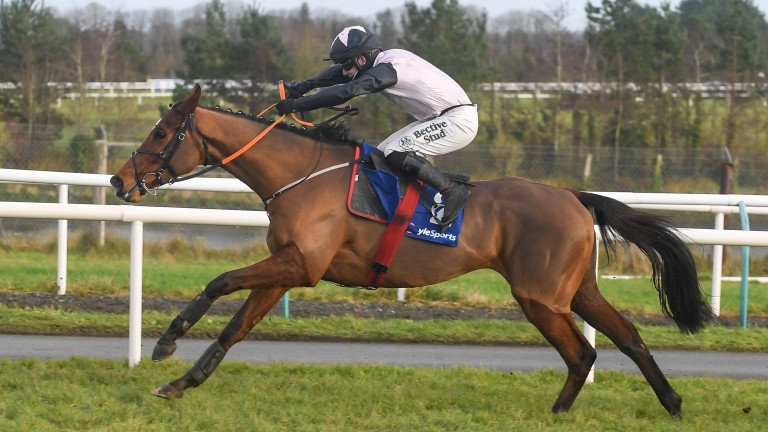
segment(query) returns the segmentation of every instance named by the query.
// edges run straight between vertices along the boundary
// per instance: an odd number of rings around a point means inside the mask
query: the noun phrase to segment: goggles
[[[344,71],[348,71],[355,67],[355,58],[351,58],[341,62],[342,68]]]

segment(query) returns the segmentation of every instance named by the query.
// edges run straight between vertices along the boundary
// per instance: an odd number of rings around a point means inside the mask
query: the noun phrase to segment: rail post
[[[594,349],[596,346],[596,329],[586,322],[584,320],[583,334],[592,346]],[[600,238],[598,235],[598,227],[595,226],[596,237],[595,246],[595,276],[596,282],[598,281],[599,259],[599,252]],[[593,362],[585,382],[586,384],[590,384],[594,383],[595,373],[595,366]]]
[[[289,292],[286,292],[280,301],[280,307],[282,312],[282,316],[287,319],[290,317],[289,304]]]
[[[68,237],[68,220],[64,219],[59,219],[58,222],[57,260],[57,278],[58,294],[62,295],[66,294],[67,284],[67,259]],[[68,184],[58,184],[58,200],[59,204],[68,204]]]
[[[742,252],[740,296],[740,324],[741,328],[746,328],[747,324],[747,310],[748,292],[749,272],[750,246],[744,244],[741,248]],[[742,201],[738,203],[739,207],[741,220],[741,227],[743,231],[750,231],[750,227],[748,215],[746,209],[745,203]]]
[[[715,316],[719,316],[720,313],[722,277],[723,251],[724,246],[720,244],[713,245],[712,263],[712,278],[711,301],[711,308]],[[724,231],[724,222],[725,220],[724,213],[716,213],[715,220],[715,225],[714,229],[720,231]]]
[[[132,368],[140,362],[141,354],[142,320],[142,295],[143,261],[143,222],[139,221],[135,221],[131,223],[130,242],[130,280],[129,284],[130,288],[129,297],[129,367]]]

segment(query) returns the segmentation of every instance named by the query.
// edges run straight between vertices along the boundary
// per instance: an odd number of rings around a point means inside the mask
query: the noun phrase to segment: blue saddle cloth
[[[353,214],[383,223],[391,223],[401,198],[404,194],[408,179],[399,177],[386,166],[382,152],[369,144],[362,142],[360,149],[364,158],[359,171],[355,165],[349,194],[348,207]],[[458,219],[443,233],[435,220],[435,215],[442,216],[443,206],[441,193],[429,186],[424,185],[424,191],[406,231],[405,236],[455,247],[457,246],[463,222],[464,209],[460,210]]]

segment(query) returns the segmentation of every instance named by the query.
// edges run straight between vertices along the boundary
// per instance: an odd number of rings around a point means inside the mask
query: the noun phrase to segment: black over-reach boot
[[[443,198],[444,207],[442,216],[438,221],[440,226],[443,231],[449,227],[458,217],[459,211],[464,205],[470,196],[471,192],[462,185],[451,180],[431,164],[427,159],[412,152],[392,152],[386,158],[387,162],[393,167],[414,175],[417,178],[440,192]]]

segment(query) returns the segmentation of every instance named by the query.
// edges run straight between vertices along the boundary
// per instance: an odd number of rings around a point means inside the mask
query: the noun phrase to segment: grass
[[[504,430],[555,431],[736,431],[761,430],[768,422],[768,382],[706,378],[672,378],[671,383],[684,398],[684,420],[674,420],[663,409],[642,377],[614,372],[602,372],[597,383],[585,387],[568,414],[553,415],[549,409],[562,386],[565,373],[549,370],[532,373],[511,373],[463,368],[431,369],[379,366],[257,365],[226,361],[203,386],[188,391],[182,400],[168,401],[151,396],[151,389],[185,372],[192,364],[176,360],[160,363],[143,362],[129,370],[125,362],[75,359],[64,360],[0,360],[0,384],[4,394],[0,401],[0,430],[19,431],[25,430],[46,431],[72,430],[93,431],[251,430],[282,431],[500,431]]]
[[[441,321],[371,320],[340,317],[285,320],[271,317],[254,329],[253,336],[271,339],[342,339],[376,341],[420,341],[436,343],[517,344],[546,344],[541,335],[528,323],[497,320]],[[149,297],[173,297],[190,299],[212,279],[222,272],[248,264],[266,255],[265,248],[258,246],[248,249],[212,251],[196,243],[190,244],[179,237],[164,244],[150,244],[145,247],[143,294]],[[87,236],[71,242],[68,295],[128,296],[128,249],[122,241],[110,239],[105,247],[98,249]],[[0,307],[0,332],[18,333],[127,335],[127,312],[117,315],[68,312],[52,309],[21,309]],[[490,271],[477,271],[449,282],[407,291],[407,301],[412,304],[501,308],[517,308],[504,279]],[[12,292],[55,293],[55,247],[50,244],[7,244],[0,246],[0,290]],[[655,349],[687,349],[761,351],[768,345],[768,329],[754,326],[744,329],[711,326],[697,336],[687,336],[670,326],[638,326],[647,344]],[[608,300],[621,311],[637,314],[660,314],[658,297],[646,278],[631,280],[601,280],[602,291]],[[337,301],[397,303],[395,290],[364,291],[345,288],[325,283],[315,287],[291,290],[291,299],[305,299],[319,301]],[[230,317],[206,316],[194,327],[190,337],[216,337]],[[165,330],[172,316],[146,310],[143,315],[143,330],[147,336],[157,336]],[[739,316],[739,283],[723,283],[722,315]],[[768,290],[757,285],[750,293],[749,316],[768,316]],[[598,343],[608,345],[608,341],[599,334]],[[244,292],[229,297],[244,297]]]
[[[223,272],[253,263],[264,252],[256,247],[249,256],[229,255],[223,251],[218,256],[195,255],[187,249],[188,256],[174,256],[168,250],[172,245],[154,251],[150,250],[144,260],[143,295],[150,297],[191,298],[205,287],[208,282]],[[506,283],[500,276],[490,270],[480,270],[441,284],[408,290],[406,294],[409,303],[424,303],[473,307],[518,308]],[[129,260],[127,253],[116,256],[94,252],[71,253],[68,262],[68,295],[102,295],[127,296],[129,292]],[[0,250],[0,290],[21,293],[56,293],[56,260],[53,252],[37,250]],[[600,280],[601,292],[620,311],[637,314],[660,314],[658,297],[646,277],[632,280]],[[315,288],[299,288],[291,291],[291,298],[323,301],[396,302],[396,291],[384,289],[372,292],[339,287],[328,283],[322,283]],[[753,316],[768,316],[768,286],[752,283],[749,292],[748,315]],[[738,316],[740,304],[740,284],[736,282],[724,282],[722,288],[721,309],[724,316]],[[706,294],[710,292],[710,280],[702,279],[702,288]],[[236,293],[232,298],[243,298],[245,293]]]
[[[216,250],[207,249],[202,242],[189,242],[180,235],[164,243],[150,243],[145,246],[143,292],[145,296],[190,298],[203,289],[208,282],[223,272],[251,264],[267,256],[268,252],[264,246],[256,244],[248,248]],[[129,292],[129,244],[127,240],[108,238],[105,247],[98,247],[89,235],[73,235],[69,242],[68,275],[68,295],[109,295],[126,296]],[[0,242],[0,291],[46,293],[56,293],[56,243]],[[518,304],[512,299],[507,283],[497,274],[488,270],[480,270],[441,284],[407,290],[408,302],[498,308],[516,308]],[[601,291],[617,309],[634,314],[660,314],[658,298],[649,281],[650,270],[645,259],[628,253],[601,266],[600,274],[638,274],[646,276],[632,280],[618,280],[604,279],[600,281]],[[322,282],[318,287],[291,290],[291,298],[323,301],[337,301],[396,302],[396,290],[360,291]],[[768,289],[760,284],[752,283],[749,295],[749,315],[768,316]],[[740,283],[724,281],[721,308],[723,315],[739,315]],[[709,294],[711,283],[707,273],[701,273],[702,289]],[[699,269],[706,269],[709,264],[703,257]],[[752,268],[764,268],[760,260]],[[241,299],[245,293],[238,293],[233,296]]]
[[[73,358],[66,360],[0,360],[0,430],[166,431],[177,430],[353,431],[497,431],[506,430],[547,431],[668,431],[689,430],[724,431],[761,430],[768,422],[768,385],[765,381],[706,378],[673,378],[669,380],[685,400],[683,421],[670,419],[642,377],[602,370],[596,384],[585,387],[569,414],[552,415],[549,409],[563,384],[565,373],[549,370],[532,373],[507,373],[471,368],[426,369],[380,366],[259,365],[225,361],[206,385],[188,391],[183,400],[167,401],[153,397],[150,390],[184,373],[192,364],[178,359],[160,363],[143,362],[130,370],[125,362]],[[270,316],[253,330],[252,336],[267,339],[344,339],[368,341],[417,341],[425,343],[546,344],[542,336],[529,323],[498,320],[443,321],[368,320],[345,317],[290,319]],[[144,295],[190,298],[218,273],[252,262],[263,250],[211,252],[197,245],[171,244],[145,247]],[[0,333],[16,333],[128,335],[128,315],[69,312],[56,309],[19,309],[0,306]],[[128,250],[117,243],[100,249],[77,244],[69,259],[69,295],[127,295]],[[650,349],[679,349],[766,352],[768,329],[755,327],[744,329],[711,326],[697,336],[684,335],[671,326],[637,326]],[[1,245],[0,291],[55,293],[55,252],[51,245],[31,245],[24,247]],[[445,284],[408,291],[408,302],[491,307],[515,307],[503,279],[481,270]],[[621,310],[639,313],[658,312],[658,298],[646,280],[602,281],[604,295]],[[292,299],[394,302],[394,290],[367,292],[324,285],[317,288],[292,290]],[[213,338],[221,331],[230,317],[206,315],[190,332],[189,337]],[[157,335],[164,331],[172,316],[147,310],[143,315],[144,335]],[[767,314],[768,292],[759,286],[750,293],[750,313]],[[738,284],[725,283],[722,310],[734,314],[738,304]],[[610,342],[598,333],[597,347],[610,346]]]

